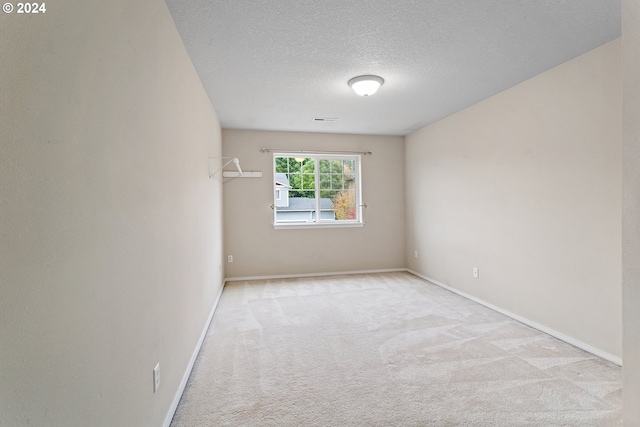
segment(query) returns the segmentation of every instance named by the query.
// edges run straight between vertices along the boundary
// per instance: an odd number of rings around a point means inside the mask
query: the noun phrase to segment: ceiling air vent
[[[337,118],[329,117],[316,117],[312,119],[312,121],[317,122],[334,122],[338,120]]]

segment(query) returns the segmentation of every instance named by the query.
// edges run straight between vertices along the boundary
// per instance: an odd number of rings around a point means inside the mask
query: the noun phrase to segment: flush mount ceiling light
[[[369,96],[374,94],[384,82],[384,81],[381,77],[372,75],[364,75],[362,76],[355,77],[348,81],[348,85],[353,89],[355,93],[361,96]]]

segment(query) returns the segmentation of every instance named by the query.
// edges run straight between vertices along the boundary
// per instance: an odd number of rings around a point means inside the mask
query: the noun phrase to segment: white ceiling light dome
[[[348,85],[353,89],[355,93],[361,96],[369,96],[374,94],[384,82],[384,81],[381,77],[372,75],[363,75],[361,76],[355,77],[348,81]]]

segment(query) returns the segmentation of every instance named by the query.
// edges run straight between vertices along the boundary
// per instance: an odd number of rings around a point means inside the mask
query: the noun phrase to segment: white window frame
[[[276,158],[281,157],[298,157],[313,158],[316,163],[315,168],[315,196],[316,208],[315,212],[316,222],[303,222],[295,220],[276,221],[277,213],[276,200],[274,195],[273,214],[273,228],[278,229],[326,228],[364,227],[363,212],[361,168],[361,154],[320,153],[316,154],[289,152],[274,152],[272,160],[273,188],[275,188],[276,182]],[[355,160],[356,192],[356,219],[352,220],[323,220],[321,217],[319,191],[320,173],[319,160],[339,160]]]

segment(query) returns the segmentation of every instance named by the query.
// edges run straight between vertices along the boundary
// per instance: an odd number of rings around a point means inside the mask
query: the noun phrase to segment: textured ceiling
[[[278,1],[256,0],[166,0],[178,30],[224,128],[396,135],[404,135],[449,115],[620,36],[621,32],[621,5],[619,0],[326,0],[290,0]],[[373,97],[358,97],[347,85],[348,79],[363,74],[374,74],[385,78],[385,83]],[[314,122],[316,117],[338,118],[332,122]]]

